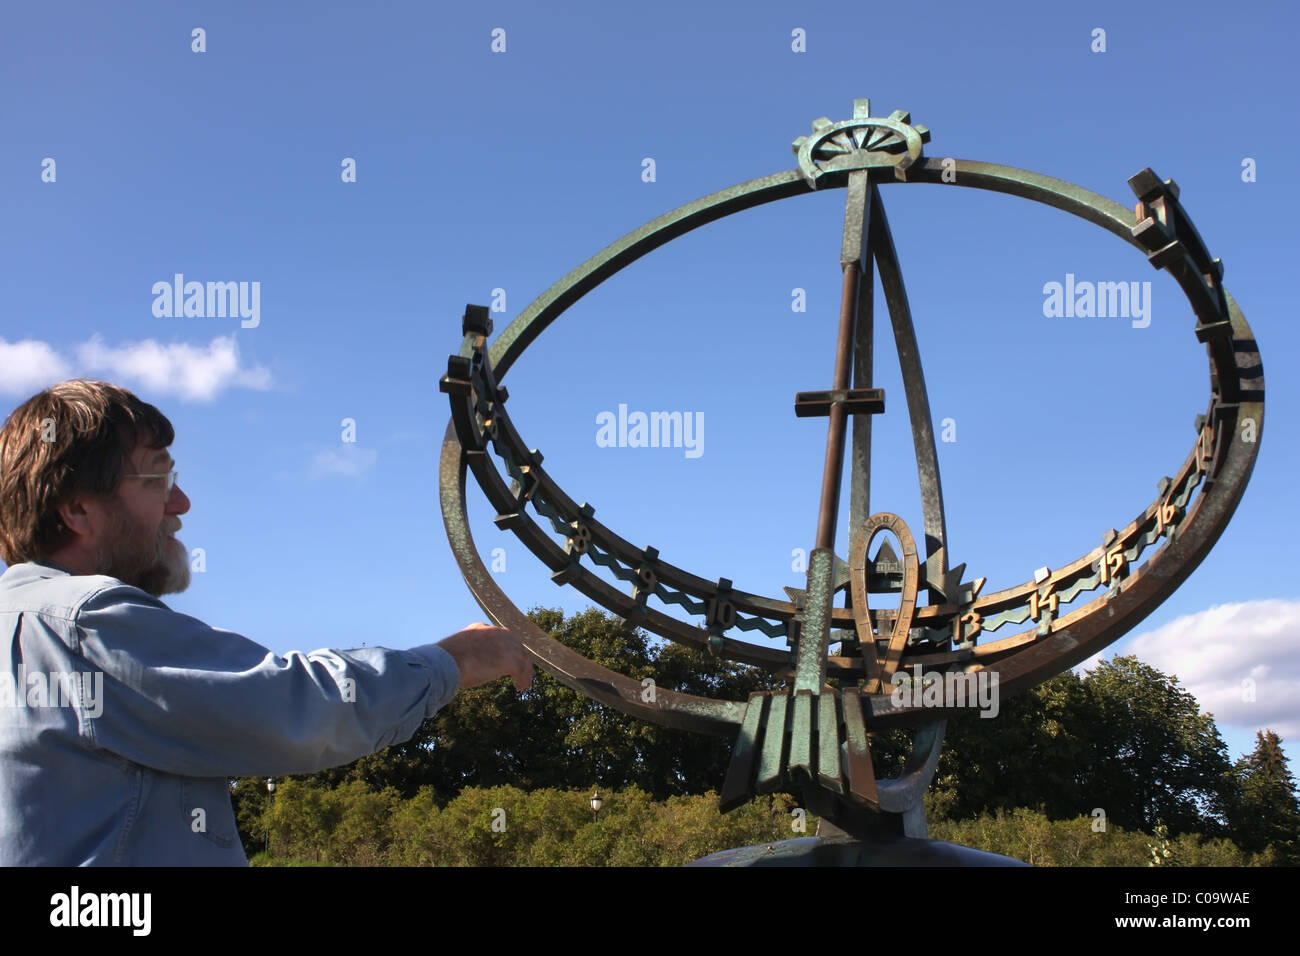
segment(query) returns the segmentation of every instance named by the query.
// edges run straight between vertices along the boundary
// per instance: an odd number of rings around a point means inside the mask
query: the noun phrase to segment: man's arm
[[[188,776],[251,776],[308,773],[344,763],[410,738],[423,720],[450,701],[457,691],[508,674],[526,688],[533,667],[515,637],[503,629],[475,624],[437,644],[402,650],[372,648],[294,652],[281,657],[239,634],[211,627],[194,618],[175,612],[137,588],[116,584],[100,590],[83,603],[76,616],[77,651],[93,672],[103,673],[101,699],[81,708],[81,733],[86,742],[160,771]]]

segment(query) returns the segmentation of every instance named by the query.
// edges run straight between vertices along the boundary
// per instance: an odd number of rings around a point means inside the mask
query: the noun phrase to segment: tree
[[[1191,831],[1215,835],[1225,832],[1236,786],[1227,749],[1210,714],[1202,714],[1195,696],[1181,687],[1178,680],[1127,655],[1102,663],[1083,680],[1092,699],[1096,715],[1094,764],[1086,771],[1087,788],[1113,822],[1152,833],[1158,822],[1163,822],[1172,836]]]
[[[264,814],[270,806],[271,798],[266,788],[265,778],[248,777],[231,780],[231,798],[241,842],[249,855],[266,849],[269,836],[264,818]]]
[[[409,798],[423,787],[431,787],[443,805],[467,786],[571,789],[598,786],[608,788],[639,787],[657,799],[721,788],[733,741],[661,727],[597,703],[539,671],[529,691],[519,693],[507,678],[462,692],[408,741],[346,765],[309,776],[321,786],[332,787],[345,780],[360,780],[375,791],[389,786]],[[593,608],[566,619],[558,609],[535,609],[528,615],[540,627],[583,656],[635,680],[652,679],[656,688],[744,701],[752,690],[778,686],[770,677],[748,666],[733,664],[699,651],[657,641],[622,619]]]
[[[1101,808],[1109,824],[1150,833],[1162,821],[1173,839],[1192,832],[1223,837],[1229,820],[1242,821],[1239,779],[1253,781],[1249,807],[1278,806],[1277,834],[1290,825],[1280,793],[1291,787],[1283,758],[1266,753],[1256,761],[1262,769],[1234,773],[1214,721],[1176,680],[1128,656],[1101,664],[1083,679],[1069,672],[1001,703],[999,716],[990,720],[971,714],[950,721],[930,804],[939,815],[962,820],[1028,806],[1055,820],[1073,819]],[[406,742],[347,765],[302,778],[320,789],[355,780],[376,793],[388,789],[409,800],[422,790],[441,808],[468,787],[569,790],[638,788],[654,800],[721,789],[734,740],[674,730],[634,718],[593,701],[539,671],[529,692],[518,693],[508,678],[461,693]],[[715,698],[745,700],[751,692],[780,686],[766,673],[655,639],[619,618],[593,608],[566,619],[559,610],[533,609],[529,618],[561,642],[591,660],[635,680],[653,679],[656,690],[670,689]],[[878,776],[895,776],[910,745],[908,734],[875,734],[872,745]],[[257,816],[262,799],[255,784],[236,788],[241,825]]]
[[[972,714],[950,720],[934,786],[933,806],[942,815],[961,820],[1020,807],[1039,809],[1051,819],[1069,819],[1101,808],[1108,823],[1151,833],[1161,820],[1172,835],[1191,832],[1224,835],[1236,787],[1226,749],[1211,715],[1201,713],[1197,700],[1173,678],[1128,656],[1102,663],[1082,679],[1070,671],[1001,703],[999,716],[988,720]],[[881,763],[892,773],[900,763],[899,737],[883,737]]]
[[[1069,671],[1019,695],[1000,701],[999,716],[989,719],[970,713],[949,721],[934,785],[939,812],[959,820],[1003,809],[1036,808],[1055,820],[1072,818],[1097,806],[1088,790],[1087,772],[1098,745],[1092,733],[1095,706],[1081,679]]]
[[[1278,733],[1269,730],[1257,732],[1257,744],[1254,751],[1237,762],[1234,768],[1240,788],[1239,802],[1235,815],[1234,837],[1244,849],[1258,851],[1273,846],[1281,862],[1300,866],[1300,805],[1297,801],[1296,788]]]

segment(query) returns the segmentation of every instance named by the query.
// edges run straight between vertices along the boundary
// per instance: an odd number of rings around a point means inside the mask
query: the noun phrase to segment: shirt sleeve
[[[306,774],[345,763],[410,738],[421,722],[454,698],[461,675],[450,653],[432,644],[405,650],[378,648],[292,652],[282,657],[239,634],[213,627],[171,608],[137,588],[117,583],[92,593],[75,616],[77,651],[92,669],[103,674],[101,698],[83,705],[82,737],[93,745],[162,772],[196,777]]]

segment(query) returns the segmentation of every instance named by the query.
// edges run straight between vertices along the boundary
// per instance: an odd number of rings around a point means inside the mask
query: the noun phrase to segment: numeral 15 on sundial
[[[1117,546],[1104,554],[1100,562],[1100,579],[1103,584],[1110,583],[1115,576],[1121,574],[1126,566],[1127,562],[1122,546]]]

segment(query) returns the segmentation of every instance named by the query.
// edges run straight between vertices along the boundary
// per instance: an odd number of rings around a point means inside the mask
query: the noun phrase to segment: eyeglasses
[[[168,498],[178,482],[178,471],[173,470],[166,473],[144,474],[126,474],[122,476],[125,478],[135,477],[146,478],[163,478],[167,479],[165,494]]]

